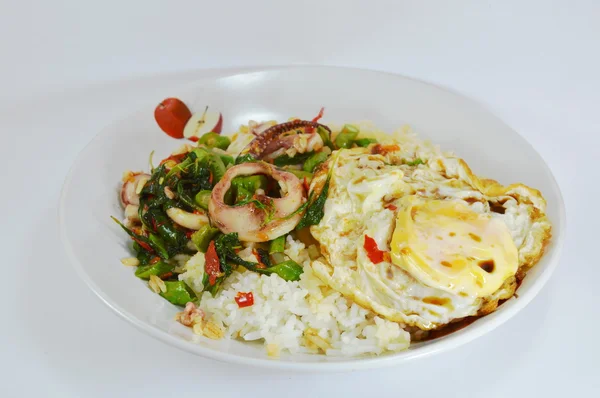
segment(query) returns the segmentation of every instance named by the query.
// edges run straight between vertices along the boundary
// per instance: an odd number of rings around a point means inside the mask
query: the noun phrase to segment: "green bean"
[[[223,150],[227,149],[231,142],[229,138],[225,136],[221,136],[219,133],[210,132],[205,134],[199,139],[198,144],[207,146],[209,148],[218,148]]]
[[[164,283],[166,288],[165,292],[160,292],[159,294],[171,303],[175,305],[181,306],[185,306],[188,302],[197,300],[197,297],[190,287],[182,281],[165,281]]]
[[[354,140],[354,144],[355,144],[360,147],[368,147],[370,144],[378,142],[376,141],[378,140],[371,138],[362,138]]]
[[[279,156],[273,160],[274,165],[280,167],[291,165],[298,165],[303,163],[315,152],[307,152],[303,153],[298,153],[294,155],[296,156],[291,157],[286,154]]]
[[[234,165],[234,158],[231,156],[226,154],[218,153],[217,155],[220,157],[226,168],[227,168],[231,165]]]
[[[194,199],[195,203],[203,209],[208,211],[208,203],[209,203],[212,192],[209,190],[201,190],[195,195]]]
[[[328,154],[327,154],[323,152],[317,152],[311,156],[307,159],[303,166],[303,170],[307,172],[313,172],[316,167],[322,163],[328,158]]]
[[[325,146],[329,147],[332,150],[334,150],[334,146],[331,140],[330,136],[330,132],[322,126],[318,126],[317,131],[323,142]]]
[[[235,160],[235,165],[240,164],[248,162],[257,162],[257,159],[253,156],[250,154],[245,154],[243,155],[239,155]]]
[[[292,168],[285,167],[284,170],[293,174],[301,180],[302,181],[305,177],[309,183],[313,179],[313,174],[309,172]]]
[[[267,190],[268,180],[265,175],[253,175],[251,176],[243,176],[234,178],[231,183],[232,187],[236,189],[240,188],[244,189],[252,194],[258,189]]]
[[[303,268],[298,264],[292,260],[288,260],[273,266],[269,268],[257,271],[261,273],[270,274],[275,273],[283,279],[287,281],[296,281],[300,279],[300,276],[303,272]]]
[[[219,231],[219,229],[211,227],[210,225],[206,224],[197,231],[192,234],[191,239],[193,243],[199,251],[204,253],[206,252],[210,242],[217,234]]]
[[[283,252],[285,248],[286,237],[287,236],[283,235],[275,239],[270,242],[269,250],[269,254],[277,253],[281,253]]]
[[[135,273],[136,276],[142,279],[149,279],[151,275],[160,276],[172,272],[174,266],[162,261],[155,262],[156,263],[138,267]]]
[[[341,132],[336,136],[335,143],[336,147],[341,148],[350,148],[352,145],[359,132],[358,128],[352,125],[347,124],[343,126],[343,127]]]
[[[237,187],[236,190],[235,204],[236,204],[247,201],[248,200],[254,195],[250,192],[242,187]]]
[[[209,159],[209,168],[213,176],[213,180],[212,182],[213,186],[217,184],[223,177],[226,171],[226,167],[220,157],[216,154],[211,152]]]
[[[148,237],[149,242],[151,246],[157,253],[161,258],[165,259],[169,259],[171,256],[165,245],[165,242],[158,236],[152,233],[150,233]]]

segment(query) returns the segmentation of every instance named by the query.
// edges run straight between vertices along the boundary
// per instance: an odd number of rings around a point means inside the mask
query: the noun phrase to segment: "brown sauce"
[[[470,325],[474,322],[480,318],[484,317],[485,315],[479,316],[469,316],[442,326],[438,329],[429,331],[426,337],[420,341],[424,341],[433,340],[445,336],[460,330]],[[506,301],[509,299],[498,301],[498,306],[494,312]],[[513,296],[518,297],[516,293]]]
[[[489,201],[488,203],[490,208],[490,211],[501,214],[505,214],[506,208],[502,205],[506,202],[493,202]]]
[[[495,263],[493,259],[489,260],[480,261],[478,265],[485,271],[488,273],[492,273],[494,271],[495,267]]]

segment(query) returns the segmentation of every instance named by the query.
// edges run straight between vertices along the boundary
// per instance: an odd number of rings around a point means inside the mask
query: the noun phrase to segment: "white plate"
[[[127,246],[129,239],[108,216],[122,214],[117,194],[123,170],[147,170],[149,152],[156,150],[155,160],[163,158],[182,143],[168,137],[158,129],[153,117],[154,106],[163,98],[149,98],[146,108],[105,128],[79,155],[65,182],[60,203],[59,220],[63,242],[76,270],[89,286],[110,308],[151,336],[189,352],[218,360],[241,364],[298,370],[348,370],[396,364],[458,346],[490,331],[517,313],[538,293],[556,267],[565,232],[565,210],[560,191],[550,171],[542,159],[524,139],[485,109],[470,100],[435,86],[396,75],[353,69],[326,67],[289,67],[192,82],[177,92],[165,92],[163,97],[178,96],[194,111],[208,105],[224,114],[224,132],[232,132],[249,120],[286,120],[291,116],[311,119],[322,105],[326,108],[324,124],[370,119],[380,128],[391,130],[407,123],[423,136],[463,157],[477,174],[496,179],[501,183],[522,182],[541,190],[548,202],[548,215],[553,225],[553,238],[540,262],[531,270],[518,290],[519,296],[506,302],[495,312],[450,335],[428,342],[416,344],[404,352],[367,358],[332,358],[314,355],[284,355],[278,360],[268,359],[261,345],[230,341],[197,340],[190,330],[175,322],[174,316],[178,309],[149,290],[145,283],[134,277],[132,268],[122,266],[119,260],[130,255]]]

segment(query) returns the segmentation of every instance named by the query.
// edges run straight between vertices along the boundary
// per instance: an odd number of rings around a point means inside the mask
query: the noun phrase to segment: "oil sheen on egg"
[[[401,150],[388,154],[374,154],[364,147],[340,151],[313,179],[312,188],[322,185],[329,170],[333,167],[323,220],[311,229],[311,233],[319,241],[324,258],[312,262],[313,271],[320,279],[348,298],[390,320],[425,330],[433,329],[457,319],[476,314],[491,300],[510,297],[514,292],[514,276],[518,269],[541,252],[550,227],[543,215],[543,198],[540,205],[515,200],[515,196],[491,197],[460,177],[449,178],[450,171],[440,169],[439,159],[446,160],[439,152],[428,152],[429,161],[420,165],[407,165],[403,158],[415,158],[415,153]],[[372,238],[385,256],[377,263],[372,262],[365,248],[365,237]],[[502,211],[492,211],[498,200],[503,203]]]
[[[518,252],[506,224],[497,218],[471,210],[463,201],[424,199],[414,196],[407,196],[401,202],[391,243],[391,261],[423,284],[441,289],[450,293],[475,297],[487,297],[500,288],[506,279],[514,275],[518,268]]]

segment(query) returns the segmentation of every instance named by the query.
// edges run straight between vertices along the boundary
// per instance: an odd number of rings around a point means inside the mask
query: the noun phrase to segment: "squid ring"
[[[230,233],[237,232],[241,241],[264,242],[274,239],[287,233],[294,229],[302,217],[302,212],[297,212],[298,208],[307,200],[302,183],[294,174],[280,170],[265,162],[250,162],[231,167],[213,189],[208,207],[210,217],[213,223],[224,233]],[[272,198],[262,194],[255,194],[252,201],[245,204],[230,206],[224,202],[225,195],[231,186],[232,179],[238,176],[258,175],[258,174],[268,175],[278,182],[281,189],[281,198]]]

